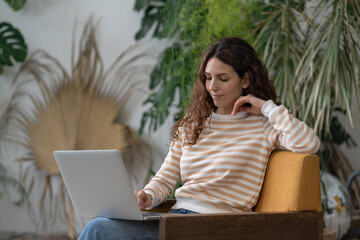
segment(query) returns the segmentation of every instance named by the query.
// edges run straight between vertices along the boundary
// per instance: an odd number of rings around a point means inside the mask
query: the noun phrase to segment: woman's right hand
[[[138,202],[138,204],[141,210],[143,210],[148,207],[150,207],[152,203],[152,199],[150,195],[145,192],[144,190],[139,190],[141,191],[134,191],[135,196]]]

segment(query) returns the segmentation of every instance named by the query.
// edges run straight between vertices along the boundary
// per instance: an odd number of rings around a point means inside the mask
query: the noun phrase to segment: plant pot
[[[344,184],[343,184],[334,176],[327,172],[323,172],[321,176],[321,198],[322,206],[324,214],[324,227],[334,230],[336,234],[336,238],[341,239],[347,232],[351,224],[351,215],[352,207],[350,195]]]

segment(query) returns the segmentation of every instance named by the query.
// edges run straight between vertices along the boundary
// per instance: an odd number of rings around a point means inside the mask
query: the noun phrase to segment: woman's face
[[[205,81],[206,88],[209,93],[214,101],[214,105],[217,106],[217,114],[231,114],[235,102],[242,94],[244,89],[248,87],[249,81],[247,75],[245,74],[244,78],[240,78],[231,65],[226,64],[220,60],[215,57],[213,57],[208,60],[205,70],[206,82]]]

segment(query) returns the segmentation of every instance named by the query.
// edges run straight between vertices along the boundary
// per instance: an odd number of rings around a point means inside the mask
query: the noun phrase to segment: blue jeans
[[[94,219],[87,223],[85,227],[82,231],[78,239],[79,240],[127,240],[131,239],[136,240],[154,240],[159,238],[159,220],[140,221],[124,220],[103,218],[99,217]],[[179,209],[175,210],[170,210],[169,213],[174,214],[197,214],[197,212],[190,211],[185,209]]]

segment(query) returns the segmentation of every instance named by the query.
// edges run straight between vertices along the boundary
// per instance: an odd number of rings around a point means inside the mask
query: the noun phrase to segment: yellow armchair
[[[320,179],[319,158],[315,155],[294,153],[286,151],[276,151],[271,155],[266,172],[263,188],[257,206],[254,207],[254,212],[246,213],[179,215],[170,214],[161,216],[159,227],[159,238],[163,240],[188,239],[267,239],[305,240],[316,239],[322,239],[323,221],[323,216],[321,210]],[[175,202],[175,200],[170,200],[153,210],[166,212]]]

